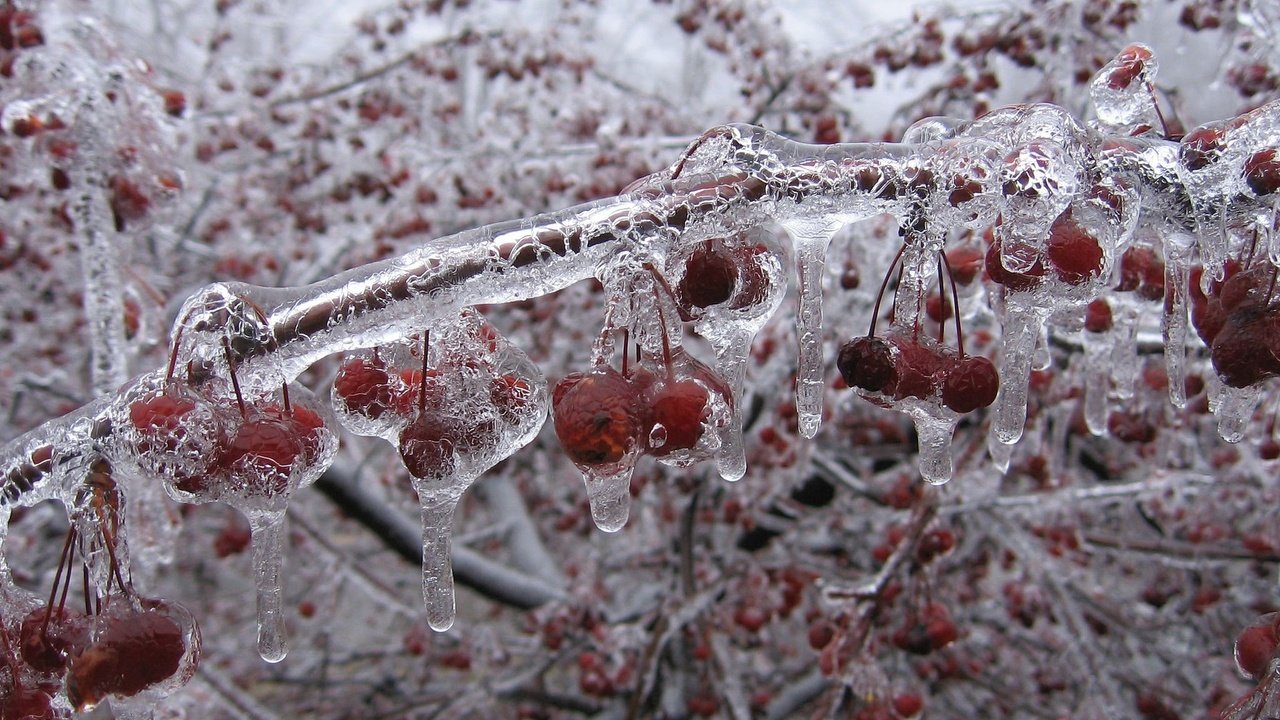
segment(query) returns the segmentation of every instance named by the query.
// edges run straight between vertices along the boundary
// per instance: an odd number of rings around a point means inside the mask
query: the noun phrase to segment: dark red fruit
[[[572,461],[583,466],[600,466],[617,462],[637,447],[641,434],[641,415],[637,397],[632,387],[622,375],[611,368],[602,368],[587,374],[572,375],[561,381],[554,393],[553,405],[554,427],[561,444]]]
[[[677,294],[683,304],[699,308],[705,308],[727,302],[734,292],[738,277],[738,271],[731,253],[720,243],[710,240],[692,252],[686,263],[685,273],[677,287]]]
[[[334,389],[349,411],[376,420],[393,405],[393,396],[388,373],[384,364],[380,361],[362,358],[354,358],[346,361],[340,369],[334,383]]]
[[[287,492],[294,464],[306,451],[297,428],[291,420],[276,412],[265,412],[252,416],[244,421],[220,455],[218,464],[223,469],[237,474],[237,479],[247,483],[240,489],[248,495],[272,497]]]
[[[494,378],[490,385],[490,400],[500,417],[509,423],[516,423],[527,411],[532,402],[533,392],[528,383],[524,380],[512,375],[506,374]]]
[[[133,402],[129,409],[130,422],[138,430],[142,437],[140,452],[174,452],[181,441],[186,435],[185,424],[188,414],[195,410],[196,404],[193,398],[173,392],[165,391]]]
[[[1037,258],[1034,264],[1025,272],[1016,272],[1010,271],[1005,268],[1001,259],[1001,243],[998,239],[988,249],[985,262],[988,277],[995,283],[1003,286],[1010,291],[1018,292],[1034,290],[1044,284],[1045,266],[1042,258]]]
[[[944,404],[955,412],[963,414],[993,404],[999,389],[999,375],[993,363],[983,356],[966,356],[958,361],[947,373],[942,386],[942,399]]]
[[[1086,307],[1084,325],[1087,331],[1093,333],[1106,333],[1113,327],[1113,314],[1109,303],[1103,297],[1093,301]]]
[[[175,621],[158,611],[137,611],[107,619],[97,640],[71,662],[66,689],[68,698],[77,711],[98,704],[109,695],[120,697],[130,697],[174,676],[187,649],[182,628]]]
[[[23,686],[19,684],[12,693],[6,693],[0,697],[0,720],[52,720],[62,716],[52,709],[52,699],[49,694],[38,688]]]
[[[924,704],[920,695],[913,693],[900,693],[894,697],[892,702],[894,710],[900,718],[913,718],[921,712]]]
[[[837,367],[847,385],[871,392],[880,392],[893,381],[895,374],[895,364],[890,344],[881,338],[869,336],[862,336],[847,342],[841,347],[837,359]]]
[[[1280,639],[1277,635],[1277,620],[1273,617],[1265,621],[1251,626],[1242,631],[1235,642],[1235,660],[1240,671],[1253,680],[1261,680],[1276,657]]]
[[[1059,280],[1070,285],[1081,285],[1098,277],[1102,272],[1104,261],[1103,251],[1096,238],[1075,221],[1071,211],[1067,209],[1056,219],[1050,228],[1045,250],[1050,265]]]
[[[1252,155],[1245,163],[1243,169],[1243,178],[1250,189],[1258,196],[1264,196],[1272,194],[1280,189],[1280,158],[1277,158],[1277,150],[1273,148],[1267,148]]]
[[[1213,367],[1223,382],[1232,387],[1243,388],[1280,374],[1280,361],[1272,349],[1280,338],[1280,324],[1275,317],[1251,314],[1243,318],[1229,315],[1214,339],[1210,354]]]
[[[399,437],[399,450],[403,461],[410,474],[417,478],[441,478],[452,474],[456,463],[454,453],[457,442],[455,429],[437,417],[424,413],[403,429]]]
[[[1114,61],[1115,66],[1107,76],[1107,85],[1109,89],[1116,91],[1125,90],[1142,74],[1146,67],[1146,63],[1152,58],[1151,50],[1139,45],[1130,45],[1119,53]]]
[[[89,640],[89,627],[87,619],[81,614],[71,610],[54,608],[51,612],[43,606],[30,612],[22,621],[19,632],[20,650],[23,659],[32,669],[42,673],[61,673],[65,671],[69,659],[84,649]]]
[[[1182,138],[1179,149],[1179,158],[1184,167],[1192,171],[1197,171],[1217,162],[1220,158],[1225,147],[1222,128],[1213,126],[1203,126],[1192,131]]]
[[[710,395],[706,388],[694,381],[686,379],[662,384],[649,400],[650,408],[649,418],[654,426],[661,425],[665,431],[665,441],[655,447],[650,445],[651,437],[647,433],[645,439],[649,452],[657,457],[663,457],[677,451],[690,449],[696,446],[703,434],[703,424],[710,416]]]
[[[891,639],[894,645],[900,649],[913,654],[926,655],[949,645],[958,638],[958,631],[951,618],[949,612],[944,605],[934,602],[927,605],[923,610],[908,617],[906,623],[892,635]]]

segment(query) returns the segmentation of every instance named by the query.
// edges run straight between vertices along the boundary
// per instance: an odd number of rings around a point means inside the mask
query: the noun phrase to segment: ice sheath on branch
[[[1265,278],[1227,298],[1225,291],[1245,249],[1277,247],[1272,199],[1280,186],[1280,104],[1268,106],[1172,140],[1142,122],[1149,107],[1134,102],[1127,82],[1110,66],[1103,69],[1097,122],[1084,127],[1061,108],[1043,104],[1006,107],[971,122],[937,118],[917,123],[901,143],[810,145],[787,140],[761,128],[743,125],[716,127],[700,137],[670,169],[636,182],[622,195],[527,219],[491,225],[444,238],[393,259],[362,266],[304,288],[265,288],[236,283],[215,284],[188,298],[175,326],[171,366],[139,378],[123,394],[98,400],[0,448],[0,514],[54,497],[72,505],[89,463],[101,454],[126,467],[146,467],[147,448],[126,441],[139,387],[200,408],[181,388],[203,386],[208,397],[241,405],[231,427],[284,422],[290,411],[287,384],[318,359],[337,352],[384,345],[455,317],[468,306],[521,300],[553,292],[627,261],[658,268],[684,248],[769,227],[789,234],[799,282],[798,409],[802,434],[816,433],[822,403],[821,282],[827,244],[842,226],[881,214],[895,217],[907,244],[895,308],[896,338],[919,334],[921,300],[936,258],[956,231],[995,227],[985,269],[1003,300],[996,305],[1006,330],[1000,359],[1002,382],[993,425],[993,455],[1020,437],[1032,356],[1045,322],[1111,293],[1111,273],[1140,237],[1164,255],[1172,280],[1196,277],[1189,298],[1218,300],[1224,317],[1213,334],[1198,326],[1227,385],[1217,409],[1230,435],[1248,415],[1262,381],[1280,371],[1241,355],[1231,342],[1255,328],[1271,302]],[[937,388],[913,389],[896,380],[895,393],[875,400],[893,406],[908,400],[913,419],[928,424],[940,402]],[[1182,368],[1183,288],[1171,289],[1164,322],[1172,369]],[[892,349],[890,360],[916,373],[904,356],[910,346]],[[1198,251],[1203,273],[1187,273],[1194,249]],[[947,452],[946,438],[934,432],[934,455]],[[741,383],[742,373],[721,368],[721,375]],[[931,479],[946,480],[946,470],[934,470]],[[300,446],[287,459],[308,455]],[[1251,314],[1232,313],[1244,303]]]

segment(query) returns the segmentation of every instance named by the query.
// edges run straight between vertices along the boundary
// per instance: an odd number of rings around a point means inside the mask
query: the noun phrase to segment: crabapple
[[[846,342],[841,346],[837,360],[837,368],[847,385],[871,392],[880,392],[894,380],[895,366],[890,344],[883,339],[871,336],[862,336]]]
[[[942,387],[942,400],[945,405],[955,412],[963,414],[993,404],[999,390],[999,375],[993,363],[984,356],[967,356],[960,359],[947,370]]]
[[[570,459],[580,466],[599,466],[612,464],[621,460],[639,445],[642,429],[642,415],[636,395],[631,385],[622,374],[606,366],[586,374],[574,373],[561,380],[553,391],[553,411],[555,432]]]

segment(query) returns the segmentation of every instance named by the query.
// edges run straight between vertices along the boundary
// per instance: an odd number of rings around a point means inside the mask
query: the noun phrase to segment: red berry
[[[1002,244],[998,239],[988,249],[985,260],[986,272],[991,281],[1015,292],[1030,291],[1039,287],[1044,283],[1045,268],[1043,258],[1037,258],[1034,264],[1027,270],[1023,272],[1014,272],[1005,268],[1001,258]]]
[[[1192,171],[1200,170],[1219,160],[1225,147],[1223,139],[1223,128],[1214,126],[1203,126],[1192,131],[1182,138],[1179,149],[1179,158],[1184,167]]]
[[[105,618],[97,640],[72,661],[66,685],[67,697],[78,711],[96,705],[108,696],[131,697],[176,675],[187,649],[182,627],[161,609],[139,611],[131,610],[124,614]]]
[[[1076,222],[1071,211],[1067,209],[1051,225],[1045,250],[1049,263],[1059,280],[1070,285],[1081,285],[1098,277],[1102,272],[1104,261],[1103,251],[1096,238]]]
[[[1141,76],[1152,56],[1151,50],[1141,45],[1129,45],[1113,61],[1114,67],[1107,76],[1107,85],[1109,89],[1116,91],[1124,90],[1130,86],[1134,80]]]
[[[1087,331],[1093,333],[1103,333],[1109,331],[1113,324],[1113,317],[1110,305],[1105,299],[1100,298],[1091,302],[1086,308],[1084,325]]]
[[[924,703],[922,698],[917,693],[900,693],[894,697],[892,702],[894,710],[899,717],[906,719],[915,717],[922,711]]]
[[[993,404],[999,389],[999,375],[993,363],[983,356],[965,356],[948,370],[942,386],[942,401],[949,408],[955,412],[963,414]]]
[[[1241,672],[1253,680],[1260,680],[1266,673],[1272,661],[1276,658],[1278,641],[1276,622],[1273,618],[1264,622],[1253,625],[1241,632],[1235,643],[1235,657],[1237,665]]]
[[[27,687],[15,682],[16,687],[13,692],[0,695],[0,719],[7,720],[51,720],[62,717],[62,713],[55,713],[50,695],[41,689],[33,687]]]
[[[295,462],[307,451],[292,419],[283,417],[279,408],[270,408],[244,420],[219,457],[218,466],[232,474],[238,492],[250,497],[274,497],[288,492]]]
[[[881,338],[869,336],[862,336],[849,341],[842,345],[837,358],[837,368],[848,386],[862,389],[871,392],[880,392],[895,379],[895,364],[890,344]]]
[[[585,375],[577,374],[567,377],[559,383],[553,394],[554,427],[561,444],[572,461],[581,466],[598,466],[616,463],[638,446],[642,425],[638,399],[630,383],[619,373],[611,368],[602,368]]]
[[[449,476],[453,473],[456,463],[454,453],[457,442],[456,429],[437,416],[424,413],[402,430],[399,437],[399,450],[404,464],[413,477],[425,479],[437,479]]]
[[[685,273],[677,287],[677,295],[683,304],[699,308],[705,308],[723,303],[729,300],[733,293],[738,279],[738,270],[729,251],[719,242],[708,240],[705,244],[693,251],[686,262]]]
[[[702,436],[704,429],[703,423],[710,417],[710,395],[706,388],[694,381],[686,379],[657,385],[657,391],[648,398],[650,429],[645,438],[648,449],[655,456],[662,457],[677,451],[690,449],[696,446]],[[659,444],[655,443],[652,430],[660,425],[666,438]]]
[[[1250,189],[1258,196],[1264,196],[1272,194],[1280,189],[1280,161],[1277,157],[1277,150],[1273,148],[1267,148],[1252,155],[1245,163],[1243,169],[1243,178]]]
[[[135,221],[145,217],[150,207],[150,200],[133,181],[121,176],[113,176],[110,180],[110,193],[109,204],[113,214],[115,229],[119,232],[123,232],[128,222]]]
[[[929,563],[936,558],[949,552],[954,548],[956,540],[953,532],[944,528],[936,528],[925,533],[916,549],[916,560],[923,564]]]
[[[30,612],[22,621],[19,632],[20,649],[23,660],[33,669],[42,673],[63,673],[70,658],[82,651],[89,641],[89,627],[87,619],[79,613],[68,609],[40,607]]]
[[[529,407],[533,400],[533,391],[530,386],[525,380],[510,374],[506,374],[493,378],[490,385],[490,400],[500,417],[507,422],[513,424],[518,423],[527,412]]]
[[[144,452],[174,452],[187,434],[184,425],[187,415],[196,408],[195,400],[189,396],[169,391],[165,391],[134,402],[129,406],[129,416],[132,424],[143,437],[139,451]]]
[[[354,358],[346,361],[339,370],[334,382],[334,392],[348,411],[376,420],[392,406],[393,398],[389,376],[384,364],[377,359]]]

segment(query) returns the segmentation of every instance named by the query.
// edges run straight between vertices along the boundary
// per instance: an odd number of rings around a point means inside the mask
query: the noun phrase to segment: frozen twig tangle
[[[845,384],[870,404],[909,415],[919,434],[919,474],[930,484],[948,483],[953,473],[951,436],[961,418],[991,406],[988,453],[1003,469],[1024,431],[1031,373],[1051,342],[1078,343],[1086,356],[1085,421],[1094,435],[1108,432],[1108,383],[1130,387],[1140,339],[1162,337],[1171,403],[1182,406],[1187,349],[1203,341],[1217,376],[1211,401],[1223,439],[1241,441],[1270,378],[1280,374],[1280,224],[1280,103],[1183,133],[1166,126],[1152,89],[1157,67],[1149,49],[1132,45],[1099,72],[1092,85],[1095,118],[1086,122],[1051,104],[1003,107],[976,119],[933,118],[914,124],[900,143],[807,145],[746,124],[713,128],[696,140],[670,168],[635,182],[620,195],[556,212],[467,231],[303,287],[269,288],[230,282],[209,286],[186,300],[172,329],[169,363],[0,448],[0,539],[11,511],[54,498],[64,504],[73,523],[61,576],[47,602],[27,596],[3,577],[4,612],[20,606],[41,623],[36,654],[0,646],[0,656],[19,694],[49,682],[78,710],[108,698],[123,707],[170,691],[192,675],[200,646],[194,620],[175,604],[141,598],[130,588],[129,562],[149,562],[164,549],[130,553],[128,545],[172,543],[160,492],[181,503],[226,502],[244,513],[252,527],[260,654],[273,663],[286,655],[281,593],[285,516],[292,496],[320,478],[337,453],[339,426],[395,445],[421,502],[424,596],[430,627],[445,631],[455,621],[450,542],[455,505],[472,484],[537,436],[549,412],[565,454],[580,469],[597,527],[615,533],[628,522],[631,474],[643,455],[677,468],[712,462],[724,480],[751,482],[743,440],[743,383],[755,336],[782,305],[793,277],[798,295],[796,397],[800,434],[817,434],[834,363]],[[473,308],[537,297],[593,277],[609,298],[602,328],[581,371],[549,383],[529,358]],[[899,226],[900,246],[862,249],[889,266],[878,294],[864,297],[868,331],[829,353],[822,340],[824,265],[834,236],[849,224],[887,214]],[[161,649],[136,672],[112,675],[87,661],[100,645],[141,653],[140,634]],[[75,554],[80,555],[98,595],[89,619],[64,606]],[[331,391],[314,393],[296,382],[309,365],[338,352],[347,352]],[[963,325],[994,318],[999,336],[965,334]],[[699,358],[685,345],[691,333],[704,338],[715,356]],[[940,638],[900,634],[903,647],[949,643]],[[928,607],[916,624],[937,623],[946,610]],[[6,111],[7,131],[24,118]]]

